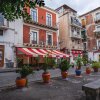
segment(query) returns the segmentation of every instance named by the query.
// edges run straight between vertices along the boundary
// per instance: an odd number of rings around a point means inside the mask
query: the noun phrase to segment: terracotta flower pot
[[[25,87],[26,85],[26,78],[17,78],[16,81],[16,86],[19,88]]]
[[[86,74],[90,74],[91,73],[91,69],[90,68],[86,68]]]
[[[68,74],[68,72],[66,71],[62,72],[61,73],[63,79],[67,78]]]
[[[44,73],[42,74],[43,82],[45,83],[49,83],[50,81],[50,73],[48,72],[49,73]]]

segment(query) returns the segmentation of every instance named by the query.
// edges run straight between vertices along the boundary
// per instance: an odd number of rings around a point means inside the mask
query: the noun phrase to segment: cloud
[[[100,7],[100,0],[45,0],[46,6],[50,7],[54,9],[58,8],[59,7],[64,4],[65,4],[76,10],[78,13],[78,14],[82,14],[94,9],[98,7]]]

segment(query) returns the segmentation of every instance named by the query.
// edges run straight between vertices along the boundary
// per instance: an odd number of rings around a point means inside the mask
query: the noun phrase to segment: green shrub
[[[21,78],[24,78],[33,73],[33,69],[29,66],[23,66],[18,70],[16,70],[16,73],[19,73]]]
[[[69,62],[65,59],[62,59],[61,62],[60,67],[61,71],[67,71],[70,67],[71,66]]]
[[[92,68],[100,68],[100,62],[93,62],[92,64]]]

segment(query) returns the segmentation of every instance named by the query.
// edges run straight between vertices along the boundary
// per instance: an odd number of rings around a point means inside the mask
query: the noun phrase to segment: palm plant
[[[67,71],[70,67],[71,66],[69,62],[65,59],[62,59],[61,62],[60,68],[62,72]]]
[[[47,71],[49,67],[50,62],[50,58],[48,57],[48,53],[44,58],[44,66],[43,67],[44,73],[48,73],[48,71]]]
[[[77,67],[77,69],[81,69],[82,64],[82,60],[80,56],[81,55],[79,55],[76,61]]]

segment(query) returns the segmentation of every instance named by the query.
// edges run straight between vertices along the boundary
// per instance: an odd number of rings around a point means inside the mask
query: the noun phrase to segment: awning
[[[45,57],[47,54],[49,58],[50,57],[57,58],[57,57],[62,58],[70,57],[70,55],[65,54],[57,50],[53,50],[43,49],[39,49],[27,48],[23,48],[19,47],[16,49],[23,53],[29,56],[38,57],[38,56],[43,57]]]
[[[32,52],[29,50],[27,49],[29,48],[18,48],[16,49],[29,56],[39,57],[38,56],[37,54]],[[17,51],[17,53],[18,53],[18,52]]]

